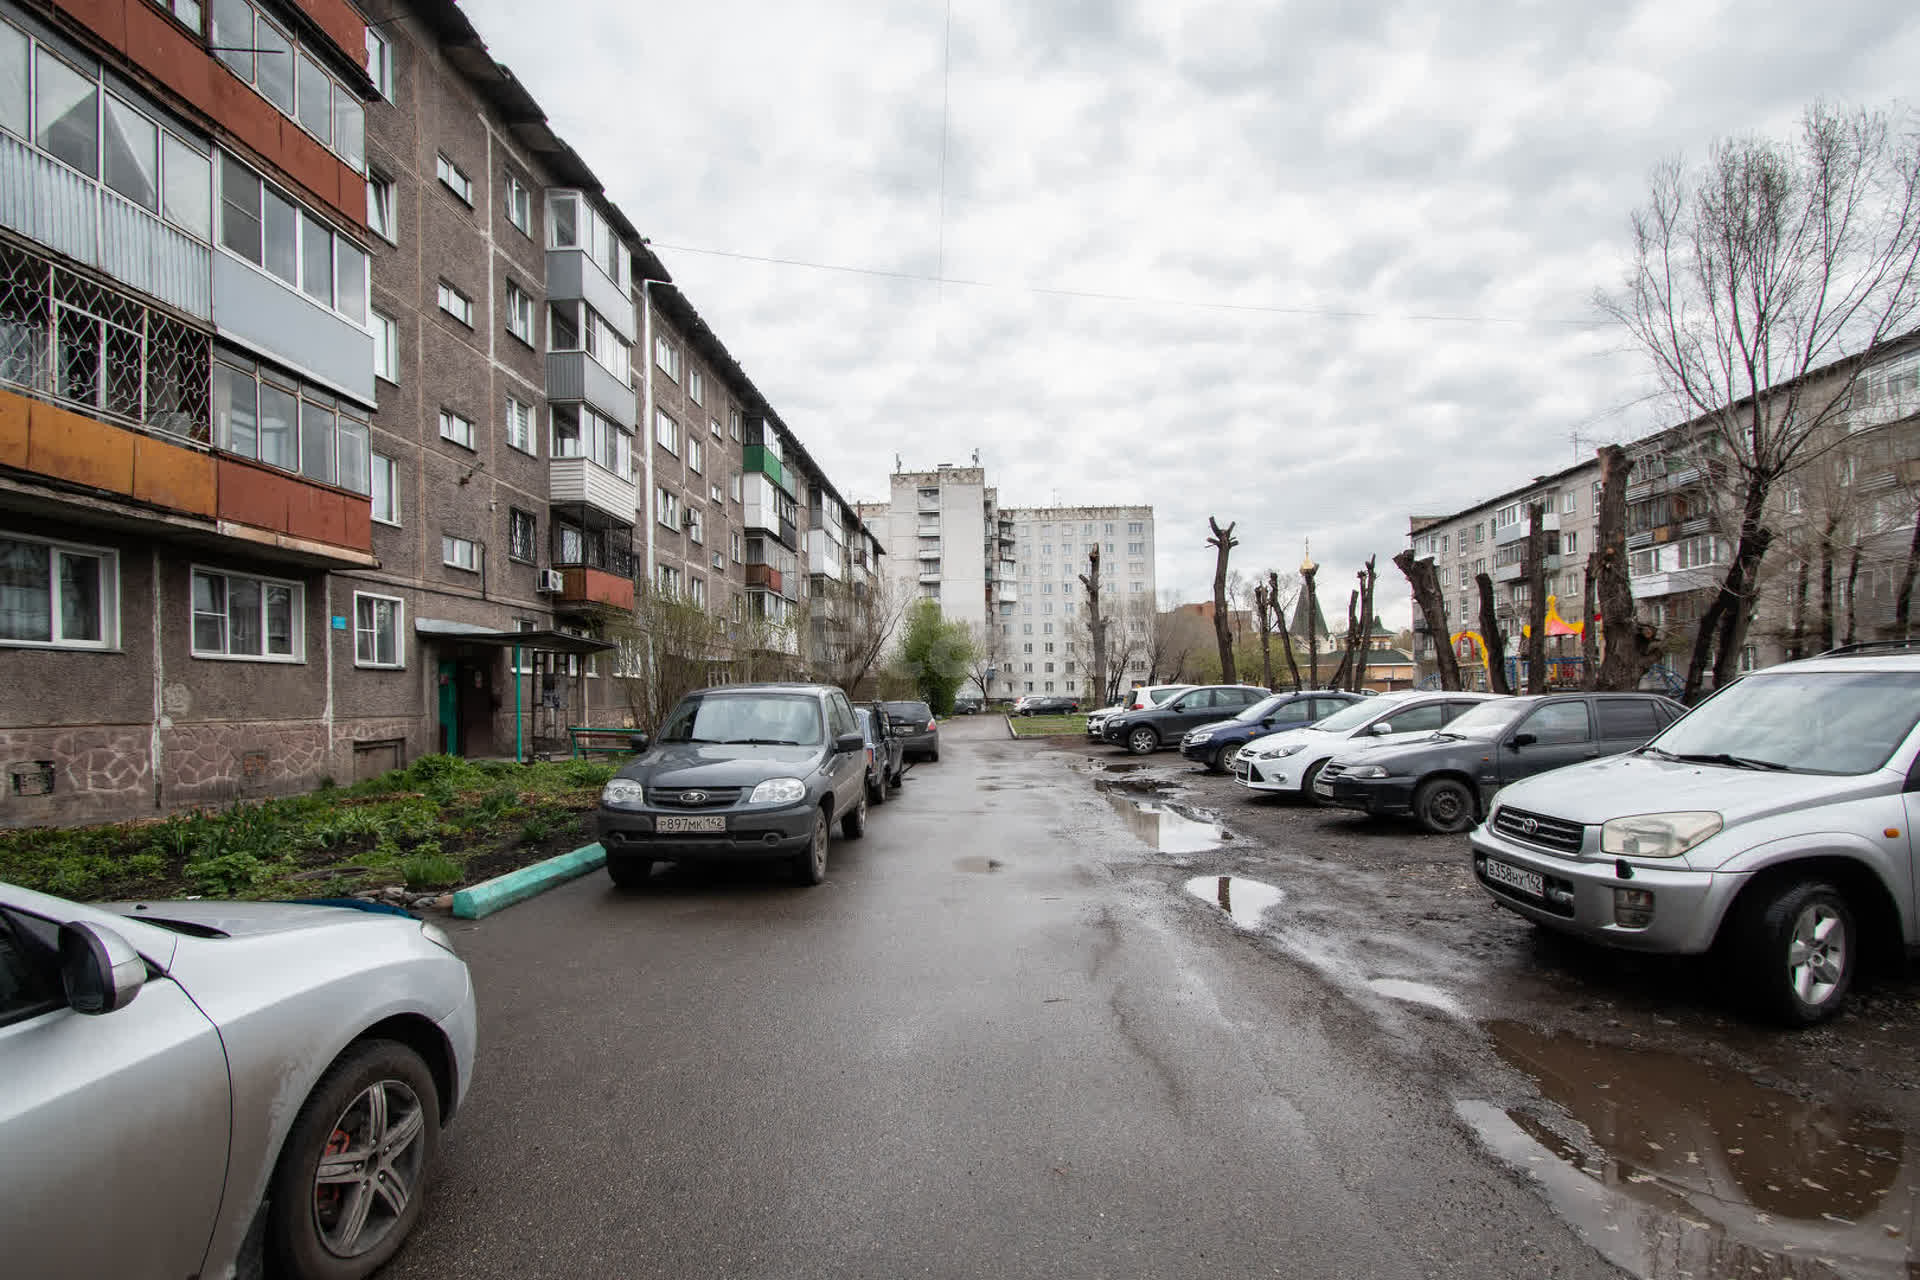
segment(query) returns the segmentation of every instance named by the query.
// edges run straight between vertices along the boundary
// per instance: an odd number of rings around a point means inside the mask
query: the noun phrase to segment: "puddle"
[[[1456,1109],[1489,1149],[1536,1180],[1562,1216],[1575,1224],[1610,1262],[1648,1280],[1729,1275],[1776,1277],[1909,1276],[1909,1244],[1920,1186],[1920,1151],[1909,1161],[1903,1132],[1861,1107],[1806,1101],[1735,1072],[1675,1054],[1630,1049],[1553,1036],[1511,1022],[1491,1025],[1494,1047],[1507,1062],[1535,1079],[1544,1097],[1559,1106],[1585,1136],[1576,1141],[1523,1112],[1465,1100]]]
[[[1202,811],[1187,809],[1162,801],[1127,795],[1107,789],[1104,794],[1135,836],[1158,851],[1170,854],[1186,854],[1203,852],[1217,847],[1226,838],[1221,824],[1210,820]]]
[[[1260,881],[1234,876],[1200,876],[1188,880],[1185,885],[1187,892],[1217,907],[1226,913],[1237,927],[1250,930],[1257,927],[1266,913],[1283,899],[1284,893],[1278,888]]]
[[[1397,978],[1380,978],[1367,981],[1368,988],[1375,993],[1395,1000],[1427,1006],[1458,1017],[1466,1017],[1466,1011],[1454,997],[1439,988],[1427,983]]]
[[[957,870],[964,872],[986,874],[1000,871],[1005,868],[1005,863],[998,859],[985,856],[970,856],[956,859],[954,865]]]
[[[1084,772],[1095,775],[1108,774],[1121,774],[1133,772],[1147,767],[1148,762],[1139,760],[1087,760],[1084,765]]]

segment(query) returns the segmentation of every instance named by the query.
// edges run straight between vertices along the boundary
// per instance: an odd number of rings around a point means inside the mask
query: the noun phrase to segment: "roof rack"
[[[1904,639],[1888,639],[1860,642],[1843,645],[1822,652],[1814,656],[1821,658],[1881,652],[1899,652],[1920,650],[1920,636]]]

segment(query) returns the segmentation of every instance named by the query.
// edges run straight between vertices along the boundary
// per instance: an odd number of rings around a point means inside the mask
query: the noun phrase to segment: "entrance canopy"
[[[494,630],[479,625],[447,620],[416,617],[415,623],[416,634],[426,638],[455,641],[465,644],[506,649],[519,648],[560,654],[590,655],[617,649],[613,642],[573,635],[550,629],[528,630]]]

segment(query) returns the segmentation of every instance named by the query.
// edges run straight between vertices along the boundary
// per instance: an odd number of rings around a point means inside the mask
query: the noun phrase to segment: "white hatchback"
[[[1314,724],[1253,740],[1241,750],[1233,768],[1236,780],[1253,791],[1311,795],[1312,782],[1324,764],[1335,755],[1364,746],[1410,740],[1434,732],[1473,705],[1503,696],[1489,693],[1404,691],[1371,697],[1344,708]]]

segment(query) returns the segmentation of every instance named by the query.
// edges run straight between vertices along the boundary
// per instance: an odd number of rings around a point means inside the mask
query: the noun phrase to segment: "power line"
[[[1183,299],[1100,291],[1081,290],[952,277],[940,274],[871,268],[668,243],[648,239],[650,248],[795,268],[982,289],[997,289],[1053,297],[1219,311],[1343,319],[1397,319],[1427,323],[1517,325],[1540,324],[1574,327],[1599,327],[1610,323],[1604,320],[1542,319],[1527,317],[1437,313],[1406,313],[1359,309],[1270,305]]]

